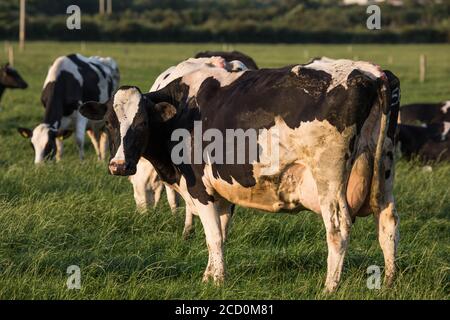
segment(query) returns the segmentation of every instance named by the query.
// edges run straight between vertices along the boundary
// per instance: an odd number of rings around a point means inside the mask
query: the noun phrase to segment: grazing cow
[[[224,51],[203,51],[205,52],[200,52],[195,55],[195,58],[201,58],[219,56],[223,58],[228,62],[235,61],[241,61],[247,68],[251,70],[255,70],[259,68],[253,59],[247,55],[241,52],[237,51],[228,52]]]
[[[440,103],[426,103],[405,105],[400,108],[400,123],[410,125],[416,125],[425,126],[433,125],[433,131],[438,125],[440,128],[440,132],[441,140],[444,141],[448,136],[450,132],[450,100]]]
[[[400,151],[405,158],[409,160],[414,156],[416,156],[423,161],[450,161],[450,140],[448,137],[442,141],[442,129],[440,125],[432,124],[424,126],[418,126],[402,124],[398,124],[398,134],[397,139]]]
[[[202,279],[222,283],[225,274],[223,245],[230,214],[230,203],[271,212],[298,212],[306,208],[321,215],[325,224],[328,249],[326,289],[333,292],[338,286],[353,219],[373,213],[376,219],[379,241],[385,257],[385,282],[389,285],[394,278],[399,219],[396,212],[393,194],[394,166],[393,150],[399,103],[399,81],[393,74],[367,62],[321,58],[304,65],[297,65],[276,69],[264,69],[231,73],[221,68],[205,68],[185,75],[158,91],[144,94],[136,87],[123,86],[108,103],[86,103],[80,109],[80,113],[93,120],[107,119],[109,132],[114,143],[111,147],[113,157],[108,165],[112,175],[133,175],[141,156],[150,161],[163,181],[174,187],[199,216],[204,228],[209,254],[208,264]],[[236,148],[235,141],[243,136],[244,142],[256,139],[259,147],[249,142]],[[256,158],[249,156],[256,147],[260,150]],[[213,151],[207,141],[211,141],[216,138]],[[220,154],[227,155],[227,160],[221,159]],[[188,146],[186,151],[179,146]],[[225,138],[228,134],[231,144]]]
[[[401,124],[398,128],[399,135],[398,136],[399,148],[402,154],[408,159],[416,156],[423,161],[448,161],[450,157],[449,155],[450,125],[450,101],[446,101],[441,103],[413,104],[402,106],[400,109],[400,117],[399,121]]]
[[[138,162],[136,174],[129,177],[130,182],[133,183],[134,197],[138,211],[145,211],[149,204],[157,205],[161,196],[163,187],[165,187],[168,200],[172,212],[175,212],[177,205],[177,200],[176,193],[171,187],[165,186],[157,174],[151,163],[142,156]],[[184,61],[175,66],[173,66],[161,73],[155,81],[150,90],[152,92],[162,88],[172,81],[194,71],[204,68],[217,67],[226,69],[231,72],[247,70],[247,67],[240,62],[233,61],[228,62],[221,57],[214,56],[207,58],[191,58]],[[186,215],[185,224],[182,237],[187,238],[193,230],[193,217],[190,208],[186,206]]]
[[[41,99],[45,112],[43,122],[32,130],[24,128],[18,128],[19,133],[26,138],[30,138],[35,152],[35,164],[39,163],[48,158],[53,158],[56,152],[56,159],[60,161],[63,150],[62,140],[70,135],[69,127],[74,125],[80,160],[84,158],[84,141],[86,129],[95,149],[99,159],[104,159],[106,155],[107,136],[103,131],[104,123],[97,121],[89,121],[78,112],[79,106],[86,101],[92,101],[107,102],[117,89],[119,81],[119,71],[116,63],[112,58],[94,57],[85,57],[79,54],[72,54],[57,58],[50,68],[44,83]]]
[[[13,89],[17,88],[21,89],[25,89],[29,86],[28,85],[25,81],[19,74],[16,69],[12,68],[9,64],[9,63],[4,64],[6,65],[0,66],[0,101],[5,89],[10,88],[8,89]]]

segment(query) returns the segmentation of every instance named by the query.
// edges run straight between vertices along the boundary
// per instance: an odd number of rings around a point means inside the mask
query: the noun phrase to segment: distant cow
[[[205,68],[185,75],[158,91],[144,94],[136,87],[123,86],[108,103],[86,103],[80,109],[81,113],[90,119],[99,120],[105,119],[113,124],[107,128],[117,144],[111,145],[112,158],[109,164],[109,171],[115,175],[134,175],[138,161],[142,156],[152,163],[161,179],[176,189],[199,216],[204,227],[209,255],[208,263],[203,279],[221,283],[225,275],[223,244],[230,215],[230,203],[271,212],[311,210],[322,216],[326,229],[328,253],[327,291],[333,291],[338,286],[353,219],[373,213],[376,218],[380,244],[385,258],[385,281],[390,285],[395,272],[395,255],[398,239],[398,220],[393,193],[394,169],[394,138],[399,106],[399,81],[393,74],[367,62],[323,58],[304,65],[231,73],[221,68]],[[227,133],[233,141],[245,132],[261,146],[259,156],[250,160],[249,155],[256,145],[247,143],[243,149],[225,141]],[[208,146],[212,133],[216,137],[214,153]],[[199,127],[209,137],[197,141]],[[189,148],[181,153],[184,160],[180,162],[180,144]],[[217,155],[227,155],[227,161]],[[267,147],[269,140],[274,144]]]
[[[18,128],[19,133],[23,136],[30,139],[35,152],[35,163],[39,163],[48,158],[53,158],[56,152],[56,159],[60,161],[63,150],[62,140],[70,135],[70,127],[74,124],[76,135],[76,141],[79,151],[80,160],[84,158],[84,142],[86,129],[95,149],[99,159],[104,159],[106,155],[107,135],[102,130],[103,122],[89,121],[78,112],[79,107],[83,102],[90,101],[107,102],[118,87],[119,79],[119,72],[116,62],[110,58],[96,57],[85,57],[79,54],[72,54],[57,58],[50,68],[44,83],[41,99],[45,112],[43,122],[32,130],[24,128]]]
[[[434,130],[438,124],[440,129],[441,140],[445,140],[450,130],[450,100],[440,103],[427,103],[413,104],[405,105],[400,108],[400,123],[410,125],[417,125],[421,126],[426,125],[435,125]]]
[[[195,58],[201,58],[219,56],[223,58],[228,62],[235,61],[240,61],[245,64],[246,67],[251,70],[255,70],[259,68],[258,67],[254,60],[250,57],[242,52],[236,51],[229,52],[225,51],[203,51],[205,52],[200,52],[195,55]]]
[[[431,124],[427,126],[417,126],[402,124],[398,124],[398,142],[401,153],[408,160],[416,156],[423,161],[450,161],[450,139],[447,138],[443,140],[441,138],[442,130],[440,126]]]
[[[29,86],[16,70],[9,65],[9,63],[4,64],[6,65],[0,66],[0,101],[5,89],[10,88],[8,89],[13,89],[17,88],[21,89],[25,89]]]
[[[146,210],[147,206],[153,204],[154,207],[158,204],[163,188],[165,187],[168,200],[172,212],[174,212],[177,206],[176,193],[172,188],[165,186],[152,165],[149,161],[142,157],[138,162],[136,174],[129,177],[130,182],[133,183],[134,197],[138,210],[142,211]],[[190,58],[181,62],[177,65],[169,68],[160,74],[151,87],[150,92],[163,88],[172,81],[192,72],[205,68],[217,67],[226,69],[231,72],[247,70],[247,67],[241,63],[227,63],[224,58],[215,56],[207,58]],[[186,213],[185,224],[182,237],[187,238],[190,234],[193,228],[193,217],[190,208],[186,206]],[[234,69],[239,67],[239,70]]]
[[[398,139],[401,152],[408,159],[414,156],[418,156],[422,161],[449,161],[450,121],[450,101],[446,101],[441,103],[426,103],[405,105],[400,108],[400,122]]]

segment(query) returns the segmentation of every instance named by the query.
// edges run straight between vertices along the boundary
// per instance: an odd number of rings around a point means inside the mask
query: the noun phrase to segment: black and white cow
[[[228,62],[237,61],[241,61],[247,68],[251,70],[255,70],[259,68],[258,67],[254,60],[249,56],[241,52],[237,51],[230,51],[232,52],[224,51],[203,51],[203,52],[196,53],[195,58],[202,58],[218,56],[223,58]]]
[[[450,134],[450,100],[439,103],[422,103],[405,105],[400,108],[400,118],[399,122],[406,125],[433,126],[432,131],[439,127],[441,139],[442,142],[447,139]]]
[[[28,85],[25,81],[20,75],[17,71],[17,70],[10,66],[9,63],[4,64],[6,65],[0,66],[0,101],[2,97],[5,90],[6,89],[25,89],[29,86]]]
[[[401,123],[398,127],[398,144],[402,155],[409,159],[416,156],[423,161],[446,161],[450,160],[450,101],[446,101],[441,103],[425,103],[404,105],[400,109],[400,117],[399,122]]]
[[[137,173],[129,177],[130,182],[132,183],[136,205],[139,211],[145,211],[149,205],[156,206],[161,198],[162,190],[165,188],[170,208],[174,213],[177,207],[177,201],[176,192],[168,186],[163,184],[162,180],[158,176],[157,172],[149,161],[142,157],[137,164]],[[181,77],[186,74],[205,68],[217,67],[226,69],[230,72],[236,72],[248,69],[242,62],[236,61],[227,61],[221,57],[214,56],[206,58],[190,58],[181,62],[175,66],[170,67],[159,75],[152,86],[149,92],[153,92],[164,87],[172,81]],[[186,208],[185,225],[183,231],[183,237],[186,238],[190,235],[193,229],[193,216],[192,209],[187,206]]]
[[[399,148],[403,157],[409,160],[414,157],[418,157],[422,161],[428,162],[429,161],[450,161],[450,139],[447,137],[446,139],[442,139],[442,127],[438,124],[431,124],[423,126],[400,124],[398,126],[398,134],[397,139]]]
[[[56,59],[50,68],[44,83],[41,99],[45,112],[43,122],[32,130],[24,128],[18,128],[19,133],[26,138],[30,138],[35,152],[35,164],[39,163],[48,158],[53,158],[56,152],[56,159],[60,161],[63,150],[63,139],[70,135],[69,127],[74,126],[76,138],[80,159],[84,158],[84,142],[86,129],[100,160],[106,157],[107,134],[103,131],[104,124],[100,121],[89,121],[77,111],[82,102],[91,101],[107,102],[117,89],[120,77],[117,63],[111,58],[95,57],[85,57],[79,54],[72,54],[67,56],[62,56]]]
[[[390,285],[394,276],[399,221],[392,192],[394,179],[394,140],[399,104],[399,81],[393,74],[367,62],[322,58],[304,65],[297,65],[276,69],[264,69],[231,73],[221,68],[202,69],[185,75],[158,91],[144,94],[137,87],[123,86],[108,103],[86,103],[79,109],[82,114],[93,120],[107,119],[113,157],[108,166],[113,175],[134,175],[140,157],[144,157],[152,163],[161,179],[176,189],[199,216],[204,227],[209,254],[208,264],[202,279],[222,283],[225,273],[223,245],[230,216],[230,203],[271,212],[297,212],[306,208],[321,215],[325,224],[328,249],[328,266],[326,289],[331,292],[338,286],[353,219],[373,213],[376,218],[380,244],[385,257],[385,282]],[[211,136],[201,138],[201,133],[210,130],[220,137],[231,136],[232,141],[243,133],[257,133],[257,143],[261,152],[251,162],[248,155],[255,146],[250,144],[240,149],[222,139],[222,154],[227,156],[226,163],[217,158],[219,148],[214,152],[208,148]],[[190,134],[184,141],[192,152],[182,152],[183,161],[179,163],[181,135]],[[196,159],[198,147],[207,158]],[[197,141],[199,125],[201,143]],[[243,154],[245,161],[238,160]],[[276,142],[266,147],[269,141]]]

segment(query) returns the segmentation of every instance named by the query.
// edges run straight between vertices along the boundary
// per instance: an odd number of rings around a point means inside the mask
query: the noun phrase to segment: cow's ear
[[[69,137],[70,137],[70,135],[74,132],[71,130],[59,130],[56,135],[57,138],[61,140],[63,140]]]
[[[27,138],[31,138],[32,136],[32,130],[31,130],[27,128],[18,127],[20,128],[17,128],[18,132],[20,133],[22,137]]]
[[[97,102],[93,101],[90,101],[85,103],[80,106],[79,111],[83,116],[91,120],[102,120],[107,110],[107,104]]]
[[[163,122],[165,122],[171,119],[175,116],[177,111],[175,107],[171,104],[167,102],[161,102],[156,104],[154,108],[156,112],[160,117]]]

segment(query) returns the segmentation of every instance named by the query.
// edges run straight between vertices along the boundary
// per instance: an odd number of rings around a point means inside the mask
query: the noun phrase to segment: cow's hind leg
[[[375,218],[377,227],[379,242],[383,252],[385,264],[385,286],[391,286],[395,275],[395,259],[399,237],[398,226],[399,222],[399,218],[397,214],[394,201],[390,201],[379,213],[375,213]]]
[[[395,173],[395,164],[393,156],[393,152],[394,148],[390,139],[385,146],[385,155],[383,160],[384,170],[382,178],[385,178],[382,192],[383,196],[380,202],[374,211],[374,215],[376,223],[379,242],[384,255],[385,267],[385,286],[391,286],[395,275],[395,260],[398,242],[399,240],[399,217],[396,210],[395,200],[393,194],[393,188]]]
[[[339,283],[343,267],[343,263],[348,245],[351,226],[352,223],[347,203],[344,195],[342,191],[339,197],[327,201],[325,197],[321,204],[322,217],[326,228],[326,234],[328,250],[327,267],[327,274],[325,286],[327,292],[331,292],[335,291]]]

